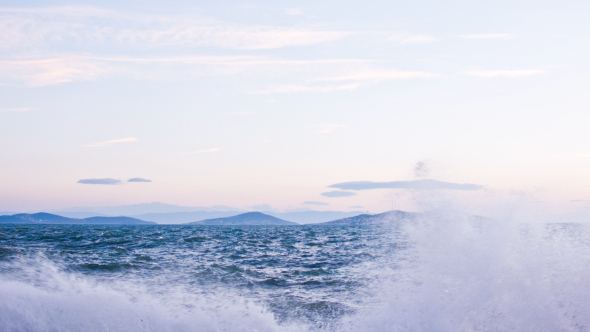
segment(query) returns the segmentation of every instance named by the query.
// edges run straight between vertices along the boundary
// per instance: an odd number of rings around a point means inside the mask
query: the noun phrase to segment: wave
[[[279,325],[272,314],[263,307],[253,302],[235,295],[205,292],[196,294],[177,285],[166,285],[151,289],[140,280],[128,280],[111,282],[99,281],[73,273],[66,272],[60,266],[40,256],[33,259],[18,259],[2,267],[4,271],[11,269],[11,274],[4,273],[0,282],[0,330],[5,332],[44,331],[117,331],[125,332],[144,331],[265,331],[302,331],[299,327]]]
[[[186,275],[157,274],[153,279],[137,274],[115,274],[119,279],[98,275],[85,275],[40,255],[7,259],[0,262],[0,331],[203,331],[286,331],[374,332],[391,331],[491,331],[589,331],[590,321],[590,224],[546,224],[525,222],[521,219],[505,217],[486,219],[444,208],[431,210],[418,219],[381,232],[376,246],[391,246],[389,255],[372,259],[348,270],[353,280],[361,274],[371,281],[336,301],[324,300],[312,302],[296,298],[273,297],[271,301],[261,293],[267,288],[257,288],[246,296],[226,284],[210,287],[189,281],[180,282]],[[281,286],[271,279],[263,281],[272,289]],[[328,292],[331,287],[317,284],[318,292]],[[310,271],[314,273],[326,273],[319,268]]]

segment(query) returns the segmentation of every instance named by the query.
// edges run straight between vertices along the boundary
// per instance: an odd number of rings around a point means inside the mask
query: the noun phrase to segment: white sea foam
[[[454,210],[445,204],[432,207],[414,222],[406,223],[402,228],[411,246],[393,261],[398,268],[376,279],[375,286],[378,291],[373,303],[380,303],[344,319],[341,329],[348,331],[585,331],[590,328],[590,224],[544,224],[531,222],[522,216],[517,219],[505,216],[494,219],[479,218]]]
[[[14,271],[19,271],[10,278],[3,277],[0,281],[0,331],[6,332],[43,331],[116,331],[126,332],[141,331],[265,331],[299,331],[291,327],[278,325],[272,314],[253,302],[228,294],[220,295],[192,294],[177,287],[164,287],[160,290],[148,289],[133,281],[109,282],[100,282],[78,275],[64,272],[56,265],[43,258],[39,258],[32,260],[20,260],[12,263]]]

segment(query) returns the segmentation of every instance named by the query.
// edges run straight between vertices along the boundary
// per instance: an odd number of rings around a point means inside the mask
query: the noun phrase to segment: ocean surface
[[[404,224],[376,226],[227,226],[5,225],[0,226],[0,331],[590,331],[590,228],[585,224],[563,224],[537,225],[475,221],[459,216],[427,216],[422,220]]]

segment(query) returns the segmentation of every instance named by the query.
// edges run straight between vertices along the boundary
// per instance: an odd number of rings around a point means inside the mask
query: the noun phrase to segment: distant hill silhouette
[[[215,219],[235,216],[245,212],[243,211],[194,211],[192,212],[156,213],[152,213],[136,215],[128,215],[131,217],[143,220],[156,222],[160,224],[181,224],[210,219]],[[319,211],[301,211],[283,212],[262,211],[260,212],[280,219],[301,224],[308,224],[324,222],[342,218],[355,216],[361,214],[361,212]],[[82,218],[97,215],[86,215],[82,213],[78,215],[71,215],[64,212],[59,214],[70,217]]]
[[[85,218],[70,218],[58,215],[47,213],[37,213],[31,214],[21,213],[23,214],[7,215],[0,216],[0,224],[102,224],[133,225],[154,225],[158,223],[125,216],[113,217],[101,216]],[[300,224],[278,218],[274,216],[259,212],[249,212],[232,216],[202,220],[188,223],[194,225],[300,225]],[[396,210],[374,215],[366,214],[319,223],[313,224],[330,226],[343,225],[368,225],[385,224],[397,221],[415,219],[416,213],[407,212]]]
[[[390,211],[379,214],[372,215],[368,214],[362,214],[357,216],[335,220],[327,222],[316,224],[317,225],[335,225],[374,225],[385,224],[398,221],[405,220],[410,220],[416,218],[416,213],[394,210],[395,211]]]
[[[33,214],[20,214],[0,216],[0,224],[89,224],[109,224],[132,225],[145,225],[156,224],[156,223],[128,217],[94,217],[81,219],[69,218],[57,215],[46,213],[37,213]]]
[[[299,225],[299,224],[280,219],[260,212],[249,212],[230,217],[210,219],[203,220],[190,223],[192,225]]]

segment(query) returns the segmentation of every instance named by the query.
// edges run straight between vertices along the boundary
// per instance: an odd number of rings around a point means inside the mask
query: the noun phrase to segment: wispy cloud
[[[222,148],[213,148],[209,149],[199,150],[186,152],[183,154],[190,154],[207,153],[212,153],[217,152],[222,150]]]
[[[543,73],[542,70],[533,69],[531,70],[479,70],[471,71],[467,72],[467,75],[484,78],[491,78],[504,77],[508,78],[519,77],[523,77],[535,75]]]
[[[329,203],[322,202],[316,201],[306,201],[301,204],[306,205],[323,205],[321,206],[329,205]]]
[[[348,191],[329,191],[331,192],[327,192],[321,193],[322,196],[334,198],[332,197],[348,197],[356,195],[356,193]]]
[[[325,123],[323,124],[316,124],[317,129],[318,127],[318,132],[324,134],[332,133],[335,130],[339,128],[344,128],[348,127],[346,125],[329,123]]]
[[[253,94],[287,93],[320,93],[355,90],[363,86],[389,80],[420,79],[438,77],[435,73],[419,71],[403,71],[375,67],[379,64],[370,60],[350,59],[288,60],[262,56],[187,56],[165,57],[143,57],[66,56],[46,59],[0,60],[0,84],[7,85],[44,86],[70,82],[85,81],[113,78],[123,78],[143,80],[192,80],[201,76],[222,76],[244,74],[263,79],[267,78],[273,81],[284,81],[285,83],[265,87],[251,88]]]
[[[429,179],[423,179],[425,180],[405,181],[377,182],[367,181],[344,182],[331,185],[327,187],[345,190],[357,190],[384,189],[405,189],[428,190],[478,190],[484,188],[483,186],[474,184],[463,184],[446,182]]]
[[[114,185],[121,184],[121,180],[119,180],[111,178],[103,178],[99,179],[82,179],[77,182],[77,183],[86,184],[90,184],[109,185]]]
[[[44,86],[76,81],[87,81],[107,77],[117,71],[114,67],[106,61],[98,61],[91,59],[87,59],[76,57],[65,57],[61,58],[30,60],[0,60],[0,84],[7,85],[15,85]]]
[[[128,179],[127,182],[152,182],[151,180],[143,178],[130,178],[132,179]]]
[[[432,73],[413,71],[396,71],[389,68],[377,68],[381,64],[365,59],[337,59],[293,60],[259,56],[159,56],[164,48],[169,55],[174,50],[212,47],[236,50],[254,50],[315,45],[354,36],[371,36],[383,42],[418,43],[433,41],[435,37],[401,32],[373,31],[342,31],[314,26],[281,26],[236,24],[194,15],[158,15],[122,12],[87,6],[64,6],[44,8],[0,8],[0,48],[12,55],[0,60],[0,85],[39,86],[117,78],[140,80],[193,80],[198,77],[246,74],[253,78],[267,79],[267,84],[254,79],[245,89],[252,93],[266,94],[277,93],[323,93],[355,90],[363,86],[386,80],[434,77]],[[92,51],[116,49],[119,54],[143,54],[143,56],[111,56],[89,55]],[[88,50],[83,55],[71,53],[78,49]],[[294,15],[298,9],[292,8],[287,11]],[[52,54],[52,57],[39,57],[40,54]]]
[[[387,31],[345,31],[305,26],[285,26],[231,23],[191,14],[175,15],[159,15],[117,11],[87,6],[62,6],[60,7],[24,8],[0,8],[0,48],[8,49],[53,48],[68,44],[81,45],[93,45],[143,48],[172,47],[200,47],[204,46],[248,50],[314,45],[333,41],[354,35],[374,35],[384,40],[403,44],[414,43],[429,43],[438,39],[429,35]],[[283,11],[288,15],[302,15],[303,11],[298,8],[288,8]]]
[[[516,34],[508,33],[493,33],[491,34],[469,34],[461,35],[458,37],[465,39],[501,39],[506,40],[518,38]]]
[[[325,76],[313,79],[312,81],[302,85],[278,85],[255,92],[260,94],[283,93],[323,93],[339,91],[349,91],[356,90],[362,87],[377,83],[382,81],[416,79],[433,78],[441,76],[435,73],[419,71],[403,71],[387,69],[367,69],[367,61],[360,66],[360,70],[355,67],[350,65],[344,71],[338,68],[334,71],[339,73],[337,75]],[[317,82],[341,82],[346,84],[321,84]]]
[[[0,113],[11,112],[26,112],[28,111],[38,109],[36,108],[29,108],[23,107],[21,108],[0,108]]]
[[[14,85],[42,86],[79,81],[86,81],[116,77],[135,79],[163,80],[170,79],[174,80],[191,79],[200,76],[233,75],[249,71],[258,76],[264,76],[271,72],[275,75],[293,78],[304,75],[317,75],[317,72],[341,72],[355,66],[371,62],[366,60],[348,59],[300,60],[288,60],[259,56],[191,56],[169,57],[111,57],[89,56],[67,56],[45,59],[0,60],[0,84]],[[355,89],[357,85],[311,87],[305,86],[281,86],[270,89],[274,91],[290,92],[321,90]]]
[[[87,81],[117,77],[137,79],[192,79],[196,76],[236,74],[255,69],[257,74],[297,77],[286,81],[272,77],[276,85],[269,87],[251,87],[254,91],[265,93],[324,92],[354,90],[361,86],[360,81],[372,80],[401,79],[412,77],[425,77],[424,73],[408,72],[393,72],[365,75],[359,73],[358,65],[371,61],[354,59],[301,60],[295,61],[252,56],[170,57],[123,57],[88,55],[93,50],[105,50],[116,49],[119,54],[163,54],[158,50],[187,49],[211,47],[239,50],[256,50],[315,45],[345,38],[349,36],[373,36],[382,42],[417,43],[432,41],[434,37],[401,32],[373,31],[343,31],[315,26],[281,26],[242,24],[226,22],[191,14],[175,15],[160,15],[125,12],[86,6],[63,6],[38,8],[0,8],[0,48],[10,52],[11,57],[0,60],[0,84],[9,85],[43,86],[71,82]],[[326,81],[352,80],[345,84],[311,84],[319,77],[327,77]],[[302,14],[301,9],[290,8],[285,11],[290,14]],[[75,55],[72,51],[78,49],[88,50],[82,55]],[[56,56],[39,58],[39,54],[52,54]]]
[[[42,47],[49,48],[68,43],[87,45],[87,44],[114,45],[129,47],[189,47],[210,46],[234,49],[268,49],[292,46],[307,46],[343,38],[352,33],[344,31],[324,30],[305,27],[292,27],[261,25],[248,25],[225,22],[194,15],[155,15],[114,11],[94,7],[72,6],[45,8],[0,9],[0,48],[21,49],[33,47]],[[296,13],[293,8],[289,13]]]
[[[138,139],[134,137],[127,137],[129,138],[125,138],[107,141],[95,143],[86,146],[89,147],[99,147],[108,146],[113,144],[122,143],[134,142],[138,141]]]

